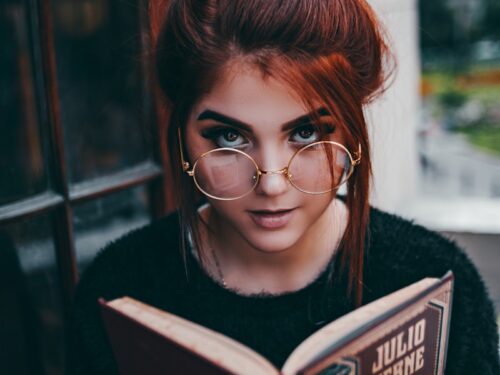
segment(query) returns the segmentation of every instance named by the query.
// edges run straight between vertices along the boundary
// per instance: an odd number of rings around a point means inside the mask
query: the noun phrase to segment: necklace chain
[[[212,253],[215,263],[218,275],[219,278],[221,283],[224,288],[227,288],[227,285],[223,274],[220,265],[216,252],[212,247]]]

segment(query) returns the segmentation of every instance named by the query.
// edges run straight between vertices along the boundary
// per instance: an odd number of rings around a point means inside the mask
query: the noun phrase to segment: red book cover
[[[147,375],[185,374],[227,375],[229,372],[192,351],[183,347],[157,332],[145,326],[110,306],[100,298],[101,312],[119,370],[121,375]]]

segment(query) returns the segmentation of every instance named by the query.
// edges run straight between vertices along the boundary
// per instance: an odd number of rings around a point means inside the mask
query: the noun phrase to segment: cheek
[[[241,200],[226,201],[216,200],[211,198],[207,198],[207,199],[215,214],[222,220],[234,225],[234,222],[242,221],[244,214],[245,206]]]
[[[312,221],[316,220],[327,208],[335,197],[334,192],[329,194],[311,195],[304,194],[302,205],[303,210],[306,217],[304,219]]]

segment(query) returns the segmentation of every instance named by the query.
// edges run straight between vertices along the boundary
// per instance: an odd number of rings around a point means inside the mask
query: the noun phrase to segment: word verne
[[[377,347],[377,361],[372,364],[372,373],[379,375],[410,375],[424,367],[424,345],[426,320],[422,319],[413,325],[406,330]]]

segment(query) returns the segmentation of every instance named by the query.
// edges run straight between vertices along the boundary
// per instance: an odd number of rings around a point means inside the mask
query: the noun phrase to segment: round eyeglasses
[[[309,194],[323,194],[335,190],[348,180],[352,174],[356,165],[360,163],[361,155],[360,144],[355,160],[346,147],[339,143],[331,141],[320,141],[309,144],[296,151],[290,159],[287,166],[278,171],[269,171],[261,170],[253,158],[241,150],[230,148],[217,148],[204,153],[194,162],[191,169],[189,162],[184,159],[179,130],[179,137],[181,153],[181,159],[184,171],[193,178],[196,186],[201,192],[209,197],[220,200],[233,200],[243,197],[255,189],[262,175],[282,174],[287,178],[291,185],[300,191]]]

